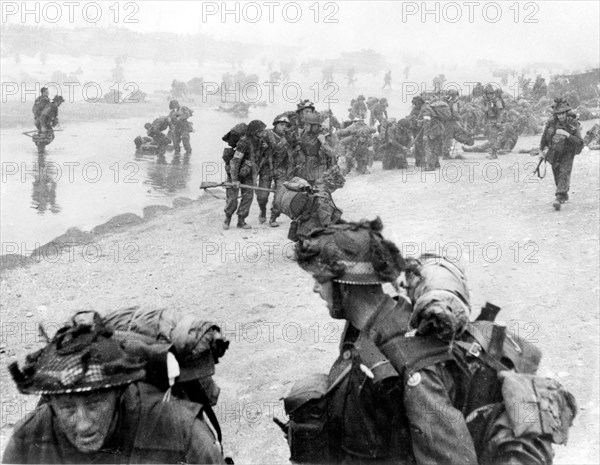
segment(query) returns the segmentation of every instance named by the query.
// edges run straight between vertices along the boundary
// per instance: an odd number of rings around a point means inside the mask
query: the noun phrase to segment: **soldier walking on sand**
[[[551,164],[556,186],[555,199],[553,206],[558,211],[569,198],[570,179],[575,155],[580,153],[583,148],[583,140],[581,134],[579,121],[566,100],[557,98],[553,107],[553,115],[546,124],[540,143],[540,149],[545,155],[545,160]]]

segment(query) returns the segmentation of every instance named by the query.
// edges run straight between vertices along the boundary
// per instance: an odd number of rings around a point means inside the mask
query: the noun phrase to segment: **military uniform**
[[[510,153],[517,143],[519,135],[518,123],[506,123],[500,136],[499,135],[498,152],[500,154]],[[489,141],[472,147],[462,147],[463,152],[473,152],[484,153],[490,151],[492,147],[491,143]]]
[[[403,261],[397,248],[380,235],[382,224],[378,219],[372,222],[351,223],[334,226],[313,234],[295,247],[298,262],[322,286],[329,285],[329,297],[319,290],[333,317],[347,320],[340,347],[340,355],[324,380],[314,377],[296,385],[284,402],[291,420],[288,433],[293,462],[360,463],[368,462],[410,464],[478,464],[474,446],[464,418],[454,404],[458,397],[448,345],[439,340],[407,334],[413,308],[407,300],[395,301],[382,291],[381,284],[395,280],[403,269]],[[314,422],[322,421],[325,438],[319,451],[308,446],[313,436],[301,436],[306,420],[303,408],[305,404]],[[363,309],[360,327],[354,323],[359,308]],[[307,392],[315,390],[324,394],[316,398]],[[346,307],[354,305],[354,313],[346,313]],[[304,404],[299,406],[297,400],[303,396]],[[308,452],[322,456],[305,457]]]
[[[4,452],[3,463],[52,463],[56,464],[73,463],[167,463],[225,463],[223,457],[212,433],[199,415],[201,405],[181,400],[163,401],[164,393],[151,385],[139,382],[128,386],[121,398],[117,414],[119,420],[117,428],[105,442],[102,449],[95,453],[81,453],[72,446],[56,425],[56,418],[50,405],[42,404],[26,418],[16,425],[14,433]]]
[[[496,91],[488,84],[485,88],[485,93],[482,102],[484,117],[488,138],[491,148],[491,154],[490,158],[495,159],[499,148],[499,137],[503,129],[503,119],[504,103],[501,97],[498,96]]]
[[[165,400],[165,394],[156,387],[143,382],[148,368],[145,360],[129,354],[113,336],[114,332],[96,312],[85,311],[76,313],[71,323],[59,329],[51,341],[43,348],[27,356],[22,369],[16,361],[8,367],[20,393],[43,396],[36,409],[17,424],[2,457],[5,463],[224,463],[220,445],[201,417],[201,405],[177,399]]]
[[[254,186],[258,176],[258,165],[262,148],[260,139],[247,135],[242,137],[237,144],[235,150],[233,157],[230,162],[230,168],[229,179],[233,182],[239,182],[245,185]],[[252,189],[241,187],[241,199],[238,206],[238,188],[229,188],[225,210],[227,224],[236,211],[238,216],[238,227],[243,227],[250,210],[254,193]]]
[[[367,105],[366,105],[364,96],[360,95],[358,98],[351,107],[351,116],[352,114],[355,118],[359,118],[362,119],[366,118],[367,112]]]
[[[247,125],[244,123],[240,123],[232,128],[229,132],[222,137],[222,140],[228,144],[230,148],[225,148],[222,157],[225,164],[225,168],[227,175],[227,181],[232,183],[231,168],[231,162],[235,154],[235,151],[238,143],[245,135],[247,131]],[[225,210],[226,218],[223,224],[224,229],[229,229],[230,221],[232,216],[238,208],[238,189],[232,188],[228,188],[226,191],[226,203]],[[249,210],[249,206],[244,205],[242,212]],[[242,197],[242,201],[248,202],[247,197]],[[238,171],[238,179],[240,166],[238,164],[236,168]],[[243,193],[247,196],[249,193]]]
[[[552,167],[556,188],[554,208],[560,210],[560,205],[569,199],[568,193],[570,186],[570,181],[572,168],[575,155],[581,152],[583,145],[579,122],[566,101],[560,101],[555,104],[554,110],[555,116],[551,117],[546,124],[540,143],[540,149],[542,152],[547,149],[546,161],[550,163]],[[565,113],[566,117],[564,121],[560,121],[556,115],[560,113]]]
[[[169,116],[171,124],[171,133],[174,149],[174,153],[176,154],[180,153],[180,144],[183,143],[183,146],[187,154],[191,154],[192,150],[190,142],[190,133],[193,131],[192,124],[187,120],[192,116],[193,112],[187,107],[183,106],[181,107],[177,104],[176,108],[172,108]]]
[[[442,155],[443,142],[445,130],[445,125],[434,106],[440,107],[445,106],[447,109],[447,103],[440,101],[429,103],[425,103],[422,108],[419,117],[423,125],[423,142],[425,161],[425,170],[435,170],[439,165],[439,160]]]
[[[306,212],[294,219],[296,231],[296,237],[301,238],[307,236],[313,230],[319,228],[325,228],[330,225],[338,223],[342,217],[342,211],[338,208],[333,200],[332,192],[337,189],[322,183],[317,186],[310,201]]]
[[[381,136],[381,142],[379,150],[382,155],[382,167],[384,170],[395,169],[403,169],[408,167],[407,158],[412,140],[410,132],[410,123],[406,118],[398,123],[394,122],[379,127],[384,127]]]
[[[344,137],[340,140],[340,144],[345,148],[345,154],[347,166],[345,174],[349,173],[354,167],[359,174],[368,174],[369,172],[367,168],[370,164],[371,156],[371,148],[373,144],[372,137],[372,133],[373,129],[365,126],[352,133],[348,136]]]
[[[32,108],[32,112],[34,117],[34,124],[40,133],[42,128],[39,118],[42,112],[46,106],[50,104],[50,100],[47,94],[47,88],[42,88],[42,95],[37,97]]]
[[[58,109],[64,100],[61,96],[55,96],[52,102],[46,105],[40,113],[36,123],[39,134],[45,136],[44,142],[36,142],[39,151],[43,151],[46,145],[50,144],[55,139],[54,128],[59,123],[58,116]]]
[[[414,97],[412,100],[412,108],[410,113],[407,117],[411,124],[412,135],[414,142],[414,148],[415,166],[422,166],[425,157],[423,133],[422,121],[419,120],[419,116],[424,102],[421,97]]]
[[[170,128],[171,121],[169,117],[165,116],[166,117],[160,117],[154,120],[147,131],[147,135],[152,138],[152,142],[157,145],[159,152],[163,152],[166,146],[172,141],[162,132]]]
[[[287,142],[285,138],[275,133],[273,130],[266,129],[261,137],[261,154],[258,161],[257,171],[258,173],[258,187],[277,190],[279,186],[287,177],[287,170],[289,154]],[[264,223],[266,220],[266,211],[269,195],[269,191],[257,191],[257,202],[260,208],[259,222]],[[272,221],[278,217],[280,213],[272,207],[271,216]]]
[[[387,72],[386,73],[384,77],[384,85],[382,86],[382,90],[386,88],[392,89],[391,84],[391,70]]]
[[[454,90],[454,92],[445,100],[449,107],[451,115],[451,120],[444,125],[444,138],[442,151],[444,159],[450,159],[455,133],[461,121],[461,103],[458,99],[458,92]],[[460,158],[459,154],[456,158]]]
[[[325,138],[325,143],[322,143],[319,136],[324,136],[323,132],[313,132],[310,128],[314,125],[321,125],[320,117],[316,114],[310,114],[303,116],[304,127],[299,136],[296,149],[300,167],[297,173],[298,176],[313,184],[330,168],[335,165],[335,150],[330,141]]]
[[[364,460],[388,463],[417,464],[478,464],[475,449],[464,417],[454,404],[458,397],[458,387],[453,377],[453,367],[449,362],[451,357],[444,354],[443,345],[436,341],[417,338],[403,338],[406,350],[414,352],[410,367],[400,372],[387,359],[381,351],[395,336],[408,332],[408,322],[412,309],[409,303],[402,299],[398,302],[386,296],[385,302],[360,332],[347,324],[340,347],[340,355],[329,372],[329,382],[333,383],[345,370],[350,370],[344,380],[332,391],[330,425],[336,433],[334,440],[340,455],[335,459],[347,463]]]
[[[387,100],[388,99],[382,98],[378,103],[374,105],[371,111],[370,120],[370,126],[374,126],[376,122],[381,123],[388,118],[387,109],[388,105]]]

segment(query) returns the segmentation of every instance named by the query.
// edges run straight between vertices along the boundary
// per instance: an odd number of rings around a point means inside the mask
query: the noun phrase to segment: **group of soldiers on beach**
[[[442,256],[427,253],[416,259],[403,258],[397,245],[384,237],[382,220],[348,221],[333,200],[333,192],[344,187],[348,173],[368,174],[375,158],[380,158],[384,169],[406,169],[410,155],[425,172],[437,169],[441,159],[461,158],[453,152],[453,140],[473,146],[475,131],[462,107],[458,91],[432,92],[413,97],[411,113],[400,120],[387,116],[388,99],[357,97],[349,107],[349,120],[341,124],[329,109],[318,112],[312,102],[303,99],[294,110],[277,115],[269,128],[261,119],[235,125],[223,136],[227,194],[223,229],[228,230],[235,214],[238,229],[251,229],[246,221],[256,191],[260,222],[277,228],[281,213],[292,219],[288,239],[295,241],[295,257],[299,266],[314,278],[314,290],[326,304],[330,317],[345,321],[339,355],[328,373],[309,374],[295,383],[283,401],[288,420],[275,419],[283,431],[294,463],[352,463],[548,465],[554,460],[553,444],[565,444],[578,408],[574,397],[556,380],[537,374],[542,355],[539,349],[495,320],[500,308],[488,303],[476,316],[464,268]],[[21,393],[41,396],[36,410],[17,424],[2,457],[5,463],[234,463],[224,453],[222,431],[213,410],[220,392],[212,377],[229,346],[218,325],[189,314],[134,307],[103,315],[90,311],[79,312],[39,350],[27,356],[25,364],[12,363],[8,369]],[[552,166],[557,187],[555,209],[567,201],[573,158],[583,147],[579,121],[566,100],[558,97],[543,131],[539,151]],[[174,100],[169,103],[170,114],[145,125],[147,136],[135,139],[137,150],[153,149],[162,154],[171,142],[177,154],[180,142],[189,156],[192,111]],[[507,111],[501,92],[487,85],[480,100],[491,160],[501,154]],[[38,130],[48,132],[48,115],[37,117]],[[273,194],[271,210],[267,212],[269,194]]]
[[[285,434],[293,463],[350,463],[361,462],[413,464],[516,464],[549,465],[554,457],[553,444],[566,445],[569,430],[578,411],[576,400],[557,380],[537,374],[542,354],[537,347],[495,320],[500,308],[488,303],[475,318],[465,271],[458,263],[427,253],[416,259],[403,257],[396,245],[382,235],[383,225],[379,217],[372,221],[345,222],[315,229],[295,246],[296,263],[314,278],[313,290],[325,301],[330,317],[345,321],[339,355],[328,373],[312,373],[295,382],[282,402],[288,419],[272,418]],[[24,364],[12,363],[8,368],[21,394],[41,395],[37,408],[17,424],[2,457],[4,463],[235,463],[223,453],[223,435],[214,410],[220,391],[211,376],[230,345],[217,325],[190,313],[136,306],[101,315],[92,311],[80,311],[39,350],[28,355]],[[397,295],[382,287],[390,283]]]
[[[171,100],[169,103],[169,114],[155,119],[152,123],[148,122],[144,126],[147,132],[147,136],[139,136],[134,139],[134,143],[137,151],[154,153],[160,156],[164,155],[171,143],[175,155],[181,154],[181,144],[185,151],[184,156],[190,156],[192,152],[192,148],[190,142],[190,133],[194,132],[193,124],[189,119],[193,115],[193,111],[187,106],[181,106],[177,100]],[[164,131],[168,131],[167,135]]]

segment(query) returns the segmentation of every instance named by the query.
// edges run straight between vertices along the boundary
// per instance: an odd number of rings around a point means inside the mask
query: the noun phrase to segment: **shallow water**
[[[147,118],[123,119],[89,123],[70,124],[61,132],[57,132],[55,140],[47,147],[44,155],[38,156],[34,143],[20,133],[30,128],[1,129],[2,193],[1,205],[3,221],[1,227],[3,254],[9,252],[7,243],[18,244],[19,253],[29,252],[51,240],[73,226],[88,230],[118,214],[129,212],[141,215],[144,207],[152,204],[171,205],[174,198],[183,196],[195,199],[204,194],[199,188],[201,181],[221,181],[223,174],[221,157],[224,144],[221,139],[228,129],[242,120],[208,108],[195,108],[193,118],[195,132],[191,134],[192,156],[174,157],[172,150],[162,160],[153,155],[136,155],[133,140],[137,135],[146,135],[143,126]],[[265,108],[252,108],[249,119],[262,118],[268,123],[278,110],[273,105]],[[213,189],[216,195],[224,197],[223,189]]]

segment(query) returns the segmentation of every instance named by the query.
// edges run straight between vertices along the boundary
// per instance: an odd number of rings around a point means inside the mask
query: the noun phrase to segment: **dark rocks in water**
[[[124,214],[118,215],[112,218],[107,222],[97,226],[91,232],[96,235],[109,233],[119,229],[143,223],[144,221],[141,217],[135,214],[131,213],[126,213]]]

